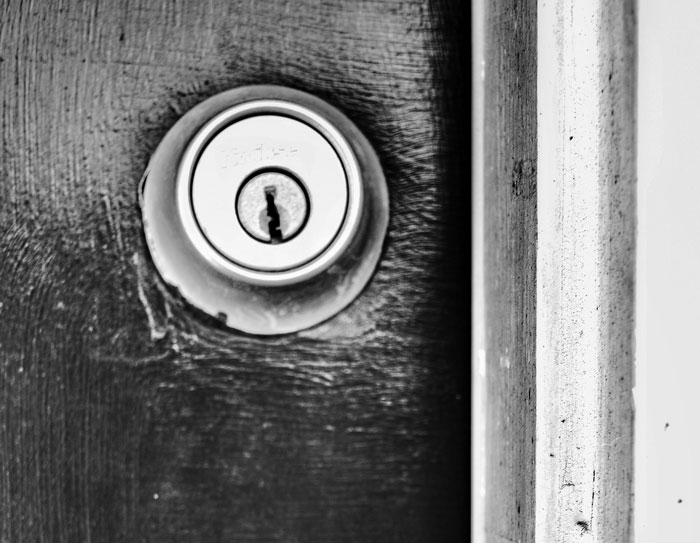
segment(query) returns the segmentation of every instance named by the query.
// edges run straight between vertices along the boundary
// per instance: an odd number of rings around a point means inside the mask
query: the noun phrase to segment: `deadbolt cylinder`
[[[368,281],[378,262],[388,222],[388,194],[377,156],[363,135],[340,111],[307,93],[276,86],[252,86],[231,90],[209,98],[182,117],[168,133],[152,157],[141,188],[141,204],[146,238],[154,263],[164,280],[195,306],[236,329],[258,334],[278,334],[303,329],[329,318],[352,301]]]

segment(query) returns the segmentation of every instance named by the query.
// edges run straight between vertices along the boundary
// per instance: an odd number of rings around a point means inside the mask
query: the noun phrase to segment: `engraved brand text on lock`
[[[254,162],[268,161],[272,159],[287,158],[294,157],[298,152],[298,148],[290,147],[277,146],[266,144],[259,144],[246,148],[239,148],[235,147],[230,150],[230,158],[232,166],[238,166]]]

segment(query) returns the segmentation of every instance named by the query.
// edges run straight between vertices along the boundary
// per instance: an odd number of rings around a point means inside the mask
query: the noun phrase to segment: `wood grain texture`
[[[467,272],[459,261],[466,204],[467,79],[457,67],[467,58],[458,38],[469,25],[459,2],[264,1],[3,1],[0,10],[0,539],[4,543],[73,542],[389,542],[462,541],[466,532],[466,349],[463,345]],[[231,87],[257,83],[283,84],[315,94],[343,110],[371,140],[385,169],[391,200],[391,219],[385,252],[374,280],[349,309],[315,330],[268,340],[232,333],[188,308],[160,282],[144,247],[136,189],[151,152],[174,121],[200,100]]]
[[[632,512],[634,336],[634,293],[636,202],[636,4],[635,0],[580,2],[539,0],[539,153],[537,319],[537,542],[558,543],[579,541],[627,543],[632,540]]]
[[[484,138],[484,214],[486,338],[486,499],[485,528],[487,541],[501,543],[508,541],[529,543],[534,540],[535,506],[535,320],[536,298],[537,197],[537,18],[536,1],[500,0],[486,3],[485,25]]]

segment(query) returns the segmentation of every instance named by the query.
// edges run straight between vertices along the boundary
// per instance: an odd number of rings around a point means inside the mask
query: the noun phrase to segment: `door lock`
[[[252,333],[273,334],[300,330],[327,319],[352,301],[367,283],[377,263],[388,221],[388,194],[377,156],[359,130],[338,110],[311,95],[283,87],[255,86],[231,90],[206,100],[179,120],[166,136],[151,159],[142,188],[141,205],[148,246],[159,274],[191,303],[207,313],[223,318],[229,326]]]

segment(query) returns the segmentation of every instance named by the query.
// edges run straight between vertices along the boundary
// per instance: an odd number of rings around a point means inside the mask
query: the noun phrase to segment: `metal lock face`
[[[230,110],[206,124],[188,149],[180,178],[183,219],[191,226],[189,234],[205,255],[209,252],[207,244],[228,261],[222,263],[223,267],[251,282],[270,285],[289,284],[312,277],[330,265],[344,249],[360,219],[362,192],[357,165],[347,143],[336,129],[312,111],[298,105],[269,100],[248,102]]]
[[[389,215],[386,188],[379,164],[369,144],[349,120],[328,104],[305,93],[280,87],[244,87],[212,97],[184,116],[167,135],[152,158],[142,188],[141,204],[148,245],[160,275],[196,307],[224,319],[229,326],[253,333],[270,334],[299,330],[324,320],[349,303],[368,281],[378,259]]]

